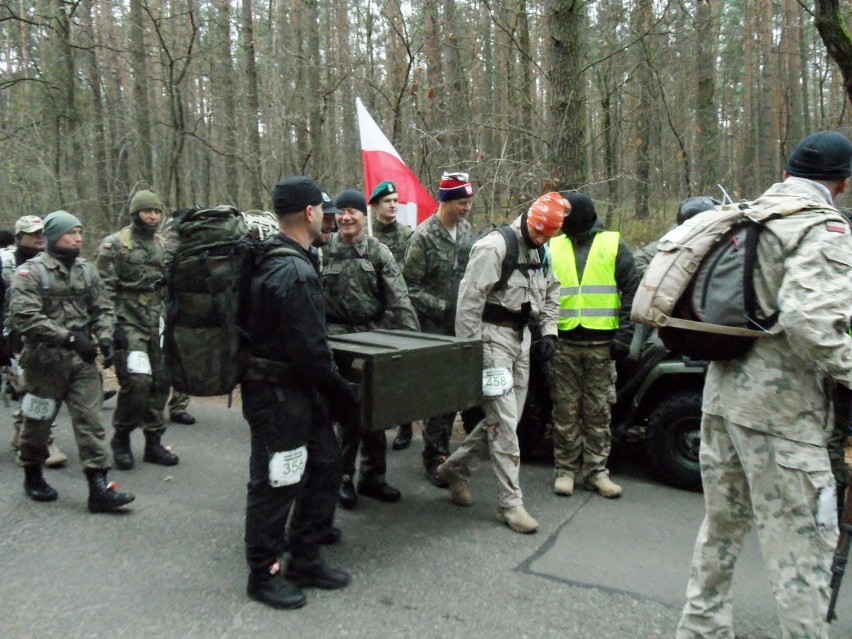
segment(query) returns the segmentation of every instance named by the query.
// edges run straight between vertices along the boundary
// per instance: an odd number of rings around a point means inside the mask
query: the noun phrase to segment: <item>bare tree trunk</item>
[[[695,146],[697,152],[695,160],[697,194],[705,194],[711,192],[718,180],[718,160],[719,156],[718,141],[718,120],[715,96],[716,62],[715,48],[716,38],[708,36],[716,31],[714,13],[713,0],[698,0],[694,34],[696,38],[695,58],[697,82],[696,109],[697,123]]]
[[[550,164],[552,173],[565,189],[578,189],[586,182],[587,167],[585,143],[585,79],[583,73],[583,44],[582,35],[586,21],[581,9],[586,4],[577,0],[549,0],[547,7],[551,40],[551,60],[550,64],[552,136]]]
[[[216,101],[220,101],[218,117],[213,117],[221,134],[223,143],[224,173],[220,182],[219,199],[237,206],[239,201],[239,183],[240,165],[238,159],[240,151],[238,147],[235,130],[236,122],[236,105],[234,67],[231,51],[231,27],[230,0],[217,0],[217,17],[214,31],[216,35],[212,71],[216,79],[215,83],[214,106]]]
[[[637,64],[636,69],[639,98],[637,109],[637,126],[635,146],[636,156],[636,188],[634,194],[634,202],[635,216],[640,219],[646,218],[650,215],[649,203],[651,159],[650,154],[652,131],[654,125],[653,102],[653,88],[654,80],[650,57],[649,28],[653,21],[653,6],[651,0],[644,0],[634,9],[633,32],[637,39]]]
[[[847,99],[852,101],[852,38],[841,14],[839,0],[816,0],[814,11],[816,26],[829,54],[839,67],[843,78]]]
[[[242,26],[241,33],[243,50],[245,106],[247,116],[245,120],[248,134],[247,145],[248,185],[249,195],[252,207],[262,207],[264,202],[262,185],[263,181],[262,172],[262,153],[259,128],[262,116],[259,103],[258,84],[258,76],[254,35],[253,5],[252,0],[242,0]]]
[[[110,211],[110,195],[109,190],[111,167],[107,159],[105,120],[101,87],[101,73],[96,53],[96,36],[94,28],[91,5],[82,3],[84,26],[86,33],[86,62],[87,78],[91,92],[93,135],[93,147],[94,167],[96,183],[96,211],[102,218],[101,222],[107,227],[111,226]]]
[[[153,164],[151,144],[151,136],[148,79],[149,73],[147,67],[144,33],[145,34],[146,15],[143,10],[142,5],[143,0],[130,0],[129,56],[133,71],[133,119],[136,136],[135,152],[134,153],[136,169],[139,173],[139,178],[149,187],[153,186]]]

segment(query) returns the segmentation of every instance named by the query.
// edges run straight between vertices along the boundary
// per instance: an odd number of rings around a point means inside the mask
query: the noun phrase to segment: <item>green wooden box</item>
[[[371,430],[388,429],[398,424],[480,405],[482,398],[482,341],[447,336],[394,330],[375,330],[367,332],[338,335],[328,338],[336,361],[345,378],[360,385],[362,423]]]

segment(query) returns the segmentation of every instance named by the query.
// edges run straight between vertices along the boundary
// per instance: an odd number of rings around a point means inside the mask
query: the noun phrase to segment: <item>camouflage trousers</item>
[[[55,412],[41,420],[24,417],[20,439],[19,461],[23,466],[43,464],[49,456],[48,445],[51,438],[51,426],[62,401],[66,403],[79,452],[81,462],[85,468],[105,469],[110,467],[104,428],[99,418],[103,400],[102,380],[96,364],[84,362],[76,353],[67,349],[43,346],[39,348],[26,347],[21,357],[21,364],[25,371],[27,393],[36,397],[55,401]]]
[[[611,448],[610,418],[612,405],[615,400],[615,366],[610,357],[610,344],[581,344],[559,339],[555,358],[550,362],[551,385],[555,471],[557,477],[567,476],[576,477],[582,471],[582,478],[587,479],[603,473],[608,473],[606,466]]]
[[[677,639],[733,639],[731,585],[735,564],[743,545],[743,539],[754,521],[781,619],[782,635],[785,639],[828,639],[828,625],[824,620],[829,600],[830,565],[838,534],[836,521],[817,513],[821,494],[830,497],[834,506],[834,482],[825,448],[784,439],[738,425],[714,415],[705,414],[702,420],[700,457],[706,512],[695,546],[685,604],[676,635]]]
[[[162,433],[165,431],[163,412],[169,392],[169,383],[158,331],[147,334],[125,327],[128,344],[127,350],[117,350],[115,360],[115,371],[120,385],[113,420],[113,426],[117,432],[129,432],[140,426],[146,431]],[[149,375],[128,370],[128,358],[130,354],[140,352],[148,356],[151,371]]]
[[[169,416],[176,415],[180,413],[186,412],[190,401],[190,397],[189,395],[172,390],[171,396],[168,401]]]
[[[529,379],[529,332],[525,331],[522,341],[514,329],[485,323],[482,331],[484,368],[505,367],[513,373],[513,387],[508,394],[497,397],[485,397],[481,406],[486,416],[477,425],[445,463],[450,473],[466,481],[481,463],[490,457],[493,470],[497,479],[500,506],[506,508],[523,505],[523,497],[519,482],[520,460],[520,450],[516,431],[526,398]]]

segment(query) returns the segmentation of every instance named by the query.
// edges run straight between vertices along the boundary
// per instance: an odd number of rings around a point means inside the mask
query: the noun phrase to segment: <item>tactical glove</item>
[[[551,335],[547,335],[533,343],[530,352],[534,361],[541,363],[545,363],[551,360],[556,355],[556,337]]]
[[[103,366],[105,369],[111,367],[114,362],[114,351],[113,342],[108,339],[101,339],[98,343],[99,348],[103,356]]]
[[[117,350],[127,350],[129,346],[129,343],[126,335],[121,326],[117,324],[115,327],[113,334],[113,339],[114,345]]]
[[[69,334],[64,345],[74,350],[86,363],[94,363],[97,353],[97,349],[95,345],[88,335],[82,331],[77,331]]]

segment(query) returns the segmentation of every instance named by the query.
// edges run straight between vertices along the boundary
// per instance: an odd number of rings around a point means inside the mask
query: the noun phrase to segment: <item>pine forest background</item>
[[[354,99],[359,96],[401,155],[433,194],[443,169],[468,170],[477,189],[473,225],[512,218],[544,190],[581,188],[594,197],[606,222],[638,245],[657,236],[671,223],[677,203],[689,194],[718,194],[721,183],[735,199],[754,197],[779,178],[785,157],[807,132],[827,128],[852,129],[844,77],[819,36],[813,11],[834,4],[848,25],[850,3],[795,0],[604,0],[593,2],[566,0],[236,0],[1,0],[0,7],[0,224],[9,229],[16,217],[64,208],[83,218],[90,236],[98,237],[120,226],[132,192],[145,186],[159,192],[169,210],[198,203],[233,203],[244,210],[270,207],[270,186],[287,174],[310,174],[333,195],[344,187],[364,188]]]

